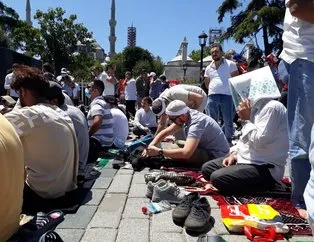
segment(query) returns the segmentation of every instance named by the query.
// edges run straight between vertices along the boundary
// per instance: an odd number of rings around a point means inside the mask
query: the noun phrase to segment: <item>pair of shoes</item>
[[[200,198],[198,193],[195,192],[185,196],[181,203],[174,209],[172,214],[173,222],[177,225],[185,228],[187,234],[191,236],[198,236],[206,233],[211,230],[214,224],[214,219],[210,216],[211,210],[209,203],[205,197]]]
[[[176,185],[161,179],[161,180],[155,183],[149,182],[147,188],[146,196],[152,200],[154,202],[159,202],[165,200],[172,204],[179,204],[182,200],[184,197],[186,193],[182,192]]]
[[[145,182],[148,183],[149,181],[156,182],[161,179],[170,181],[170,182],[174,183],[178,186],[187,186],[192,184],[196,182],[195,178],[179,173],[172,171],[159,171],[155,172],[151,172],[144,175]]]

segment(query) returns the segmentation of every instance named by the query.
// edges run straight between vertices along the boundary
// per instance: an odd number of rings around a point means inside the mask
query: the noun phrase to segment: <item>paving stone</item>
[[[211,209],[219,209],[219,207],[217,201],[215,200],[210,196],[205,196],[207,199],[210,205]]]
[[[114,169],[112,167],[113,159],[110,159],[108,163],[107,163],[105,167],[102,168],[104,169]]]
[[[137,242],[139,241],[144,242],[149,241],[149,219],[145,218],[147,219],[123,219],[120,224],[117,237],[116,242],[126,242],[124,241],[133,242]]]
[[[93,186],[93,189],[107,189],[112,181],[114,179],[110,178],[101,177],[97,178],[97,179]]]
[[[93,205],[98,206],[100,203],[106,192],[106,189],[91,189],[87,195],[83,203],[85,205]]]
[[[151,230],[153,234],[156,232],[171,232],[180,233],[184,230],[180,227],[175,225],[172,220],[172,212],[171,210],[169,211],[165,211],[161,213],[157,214],[154,214],[152,217]]]
[[[154,233],[153,233],[151,241],[154,242],[166,242],[164,241],[171,242],[184,242],[186,241],[184,237],[181,233],[170,233],[160,232],[156,232]]]
[[[134,184],[132,185],[131,185],[128,197],[135,197],[142,198],[146,198],[145,194],[146,194],[147,189],[147,185],[145,184]]]
[[[247,236],[241,235],[222,235],[222,237],[225,241],[230,242],[246,242],[249,240],[245,237]]]
[[[108,193],[128,193],[130,185],[131,179],[132,179],[132,175],[116,175],[111,184],[108,190]]]
[[[186,239],[187,242],[196,242],[198,238],[199,237],[193,237],[187,234],[185,230],[184,230],[183,234],[185,235]],[[206,235],[213,236],[217,235],[216,234],[214,230],[213,229],[209,231]]]
[[[212,209],[211,212],[211,216],[214,217],[215,221],[215,223],[214,228],[213,228],[216,233],[216,234],[221,235],[229,235],[229,233],[223,223],[221,218],[221,214],[220,209]]]
[[[56,229],[56,231],[60,236],[64,242],[79,242],[81,239],[85,231],[84,229]]]
[[[129,174],[133,175],[134,171],[133,169],[119,169],[117,173],[117,175],[131,175]]]
[[[288,240],[292,242],[296,242],[300,241],[298,242],[309,241],[314,242],[314,238],[311,236],[294,236],[290,239]]]
[[[143,175],[149,172],[150,169],[149,168],[145,168],[141,171],[135,172],[135,174],[143,174]]]
[[[132,182],[132,186],[134,184],[147,184],[145,183],[144,174],[140,173],[135,173],[133,176]]]
[[[93,228],[89,229],[88,229],[84,235],[84,236],[81,241],[82,242],[91,242],[93,241],[98,242],[102,241],[109,242],[114,242],[117,234],[117,230],[115,229],[94,228]]]
[[[123,218],[139,218],[141,219],[148,218],[148,216],[143,214],[141,210],[142,206],[144,206],[149,203],[149,199],[137,198],[128,198],[126,204],[123,214]]]
[[[104,228],[111,228],[115,229],[118,228],[126,200],[126,194],[109,194],[107,193],[103,199],[89,225],[89,227]]]
[[[107,169],[103,169],[102,168],[100,177],[103,177],[112,178],[116,175],[117,171],[116,169],[108,168]]]
[[[77,214],[68,214],[65,216],[65,220],[57,227],[59,228],[78,229],[85,229],[91,220],[97,208],[97,206],[87,206],[83,205],[85,206],[81,206],[76,213]]]

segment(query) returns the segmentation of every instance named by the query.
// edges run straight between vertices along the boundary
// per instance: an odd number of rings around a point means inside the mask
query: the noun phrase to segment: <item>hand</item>
[[[246,99],[244,100],[239,104],[237,113],[241,120],[250,120],[251,110],[251,105],[250,100]]]
[[[236,153],[231,153],[228,157],[224,159],[222,164],[223,164],[224,167],[227,167],[235,164],[237,160],[236,159]]]
[[[147,157],[148,156],[158,156],[159,154],[160,148],[159,148],[155,146],[149,146],[144,150]]]
[[[144,127],[144,129],[143,129],[146,133],[150,132],[150,129],[148,127]]]

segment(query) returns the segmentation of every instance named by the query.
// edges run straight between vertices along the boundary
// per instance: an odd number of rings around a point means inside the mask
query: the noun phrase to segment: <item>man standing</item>
[[[148,77],[149,77],[150,81],[150,86],[149,95],[154,101],[157,97],[158,98],[162,91],[162,86],[163,86],[160,79],[159,80],[155,72],[151,72]]]
[[[211,53],[213,60],[210,64],[206,67],[204,76],[205,78],[205,84],[208,89],[207,112],[212,118],[218,122],[221,114],[224,122],[224,132],[229,143],[231,144],[233,132],[233,122],[234,110],[232,98],[230,91],[229,84],[229,78],[236,76],[239,74],[236,64],[232,61],[223,58],[223,52],[222,48],[220,44],[214,44],[211,49]]]
[[[10,86],[14,78],[14,72],[17,66],[17,64],[13,64],[12,67],[12,72],[6,75],[5,80],[4,88],[7,90],[7,95],[11,96],[16,102],[19,97],[18,92],[17,94],[15,90],[10,87],[12,86]]]
[[[136,84],[137,100],[137,104],[138,110],[141,106],[141,101],[143,97],[149,96],[149,88],[150,88],[148,79],[147,74],[145,70],[142,70],[141,74],[140,75],[136,80]]]
[[[126,115],[129,121],[130,117],[130,113],[134,118],[136,111],[135,107],[137,98],[136,93],[136,82],[134,78],[132,78],[131,72],[127,71],[125,74],[125,91],[126,109]]]
[[[286,10],[284,23],[283,46],[283,50],[280,56],[284,62],[286,68],[289,75],[288,86],[289,84],[288,95],[288,118],[290,147],[289,148],[289,155],[291,162],[290,171],[290,175],[292,183],[292,203],[298,209],[301,216],[306,217],[306,208],[303,196],[303,193],[310,176],[311,167],[309,161],[309,157],[308,153],[311,140],[311,128],[314,121],[314,95],[313,97],[314,83],[314,17],[313,13],[314,9],[314,1],[286,0]],[[310,214],[314,215],[313,208]],[[312,207],[314,203],[311,201]],[[312,184],[314,179],[312,178]]]
[[[12,88],[19,92],[20,96],[20,101],[22,108],[16,108],[9,112],[5,116],[13,125],[18,134],[21,139],[24,151],[26,177],[24,191],[24,201],[23,206],[25,209],[30,208],[34,208],[34,203],[37,199],[44,198],[49,199],[61,197],[67,192],[74,190],[76,186],[78,167],[78,150],[77,141],[72,121],[62,110],[55,106],[48,104],[46,97],[49,87],[49,83],[44,77],[41,71],[35,68],[23,66],[18,66],[15,74],[15,78],[11,84]]]

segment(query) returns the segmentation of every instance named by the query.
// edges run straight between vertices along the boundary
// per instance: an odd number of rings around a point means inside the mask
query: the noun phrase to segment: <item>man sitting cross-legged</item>
[[[22,108],[16,108],[4,116],[11,122],[22,141],[25,159],[25,172],[26,170],[24,193],[24,200],[23,207],[30,207],[34,206],[33,199],[38,197],[50,199],[63,196],[65,193],[75,189],[78,169],[78,152],[77,141],[72,121],[62,110],[55,106],[48,103],[46,98],[46,94],[49,89],[49,83],[44,77],[41,71],[35,68],[24,66],[19,66],[16,71],[15,79],[11,82],[11,87],[19,93]]]
[[[202,170],[204,178],[211,182],[217,189],[223,193],[230,194],[259,191],[265,191],[270,189],[283,177],[286,161],[288,149],[287,114],[287,110],[280,102],[269,99],[264,99],[257,101],[252,107],[249,100],[245,100],[241,102],[238,108],[238,115],[244,122],[242,130],[242,135],[237,145],[233,147],[235,149],[228,156],[209,161],[203,165]]]
[[[84,176],[85,172],[85,169],[88,157],[89,149],[89,143],[88,128],[86,119],[84,115],[81,110],[74,106],[65,104],[65,98],[62,91],[62,86],[57,83],[53,81],[49,81],[50,88],[47,94],[47,98],[52,105],[56,105],[68,115],[71,119],[73,123],[78,143],[79,153],[79,175]]]
[[[152,99],[149,97],[144,97],[141,102],[141,108],[136,112],[134,122],[134,126],[133,133],[138,136],[145,135],[149,133],[150,132],[154,134],[156,132],[157,128],[157,123],[156,116],[153,112],[151,108],[152,103]]]
[[[113,117],[111,112],[102,95],[104,91],[104,83],[100,80],[94,80],[89,84],[88,89],[89,94],[92,101],[91,102],[89,111],[87,115],[87,120],[89,128],[90,144],[89,161],[96,161],[99,155],[100,149],[106,149],[112,146],[114,140],[113,121]]]
[[[191,110],[183,101],[175,100],[170,103],[166,109],[166,114],[173,123],[170,126],[159,133],[150,144],[143,153],[144,156],[150,156],[163,155],[170,158],[197,166],[202,164],[211,159],[223,156],[229,153],[229,145],[223,132],[217,123],[210,117],[196,110]],[[174,134],[182,130],[183,129],[186,136],[186,141],[183,148],[165,149],[157,148],[156,145],[169,135]]]

